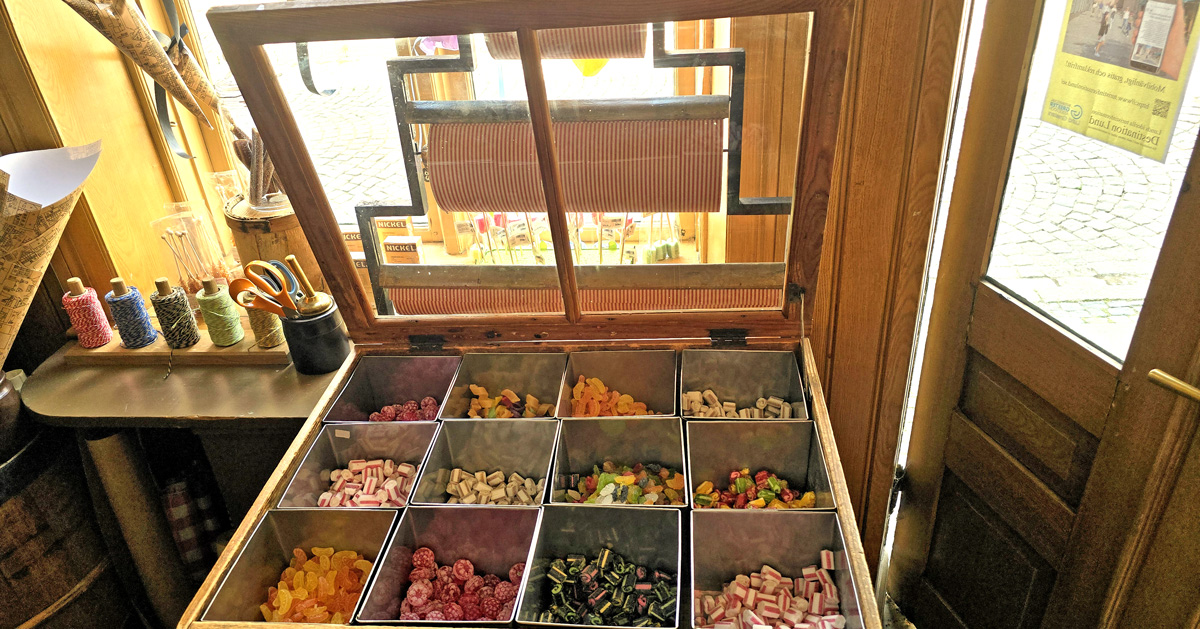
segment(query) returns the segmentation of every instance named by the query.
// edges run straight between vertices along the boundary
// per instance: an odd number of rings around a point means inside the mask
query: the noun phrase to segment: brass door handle
[[[1185,397],[1193,401],[1200,402],[1200,389],[1159,369],[1152,369],[1148,374],[1148,379],[1154,383],[1177,394]]]

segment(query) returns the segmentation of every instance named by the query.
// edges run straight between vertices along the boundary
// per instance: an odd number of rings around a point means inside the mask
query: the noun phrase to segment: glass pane
[[[1125,355],[1195,140],[1200,119],[1200,92],[1187,82],[1196,45],[1188,36],[1199,3],[1152,0],[1056,0],[1045,5],[988,271],[989,278],[1118,360]]]
[[[310,43],[307,50],[317,91],[336,90],[331,94],[314,93],[304,82],[295,44],[268,45],[267,49],[364,284],[380,314],[417,315],[476,314],[563,314],[564,308],[556,274],[536,157],[529,134],[529,117],[519,60],[501,72],[483,44],[487,37],[515,37],[512,33]],[[476,93],[477,84],[490,95],[485,100]]]
[[[539,39],[568,215],[571,252],[579,285],[582,310],[589,313],[782,308],[786,250],[797,155],[800,99],[807,61],[809,14],[539,31]],[[747,216],[743,206],[765,197],[783,197],[774,216]],[[734,208],[727,193],[731,181],[739,185]]]

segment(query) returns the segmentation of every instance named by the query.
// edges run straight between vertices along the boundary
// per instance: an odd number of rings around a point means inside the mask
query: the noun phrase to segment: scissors
[[[294,279],[290,278],[270,263],[259,260],[246,263],[244,270],[246,277],[233,280],[230,284],[230,292],[234,295],[237,302],[244,307],[262,310],[290,319],[299,317],[299,312],[291,294],[287,291],[290,279],[295,286]]]
[[[280,286],[275,275],[267,275],[262,278],[270,283],[275,290],[285,290],[292,298],[293,302],[298,304],[299,300],[303,298],[303,292],[300,284],[291,270],[285,263],[278,260],[270,260],[269,264],[279,270],[286,277],[286,286]]]

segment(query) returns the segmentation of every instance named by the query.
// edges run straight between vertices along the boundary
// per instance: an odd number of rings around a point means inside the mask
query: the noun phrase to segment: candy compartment
[[[514,564],[530,562],[532,549],[538,530],[541,511],[536,507],[515,507],[507,509],[467,506],[456,508],[443,506],[431,507],[412,506],[406,510],[385,552],[356,617],[357,621],[378,624],[413,625],[506,626],[512,621],[452,620],[437,621],[421,620],[397,620],[399,600],[408,593],[415,551],[425,546],[433,551],[438,565],[453,565],[457,559],[467,559],[473,564],[476,574],[507,575]],[[518,609],[528,570],[515,587],[514,611]]]
[[[477,353],[464,355],[453,384],[442,406],[439,419],[467,418],[471,399],[475,397],[470,390],[471,384],[485,388],[492,397],[499,396],[504,389],[514,391],[523,402],[527,395],[532,395],[542,404],[554,404],[560,391],[567,355],[560,353]]]
[[[317,507],[320,494],[330,490],[331,482],[328,477],[322,475],[322,470],[345,469],[352,460],[392,459],[396,464],[409,463],[420,469],[438,428],[438,422],[374,422],[330,424],[323,426],[283,494],[278,505],[281,509]]]
[[[686,427],[690,492],[694,493],[698,485],[707,481],[712,482],[718,492],[727,488],[730,471],[749,468],[751,476],[764,468],[789,482],[789,489],[815,492],[815,509],[830,509],[835,507],[827,469],[814,424],[810,421],[757,420],[721,420],[717,421],[688,421]]]
[[[789,578],[800,576],[806,566],[821,564],[820,555],[821,550],[832,550],[834,557],[833,580],[840,594],[841,612],[846,618],[848,629],[861,629],[863,625],[857,588],[850,571],[839,520],[835,512],[821,511],[696,510],[691,513],[692,532],[691,557],[692,592],[717,591],[740,574],[751,575],[767,564]],[[682,626],[694,627],[694,620],[689,616]],[[728,544],[723,540],[738,540]]]
[[[679,472],[683,477],[684,487],[679,491],[683,505],[653,505],[660,507],[684,508],[690,503],[690,481],[685,463],[681,419],[672,417],[646,417],[633,419],[597,419],[565,418],[561,420],[554,467],[552,498],[553,503],[569,503],[568,486],[575,486],[570,481],[574,475],[584,478],[593,473],[593,467],[611,461],[618,465],[657,464]],[[581,503],[580,506],[594,507],[599,505]]]
[[[572,417],[572,390],[581,375],[588,379],[597,378],[604,383],[606,388],[632,397],[635,402],[645,403],[648,409],[655,412],[649,416],[677,416],[677,358],[675,350],[641,350],[637,351],[602,351],[574,352],[569,355],[560,393],[557,399],[558,417]],[[598,417],[614,416],[602,414]]]
[[[686,396],[686,392],[711,390],[722,402],[733,402],[738,409],[754,407],[758,400],[774,396],[788,402],[801,402],[802,415],[789,418],[801,421],[809,418],[804,387],[795,353],[786,351],[736,350],[682,350],[680,364],[680,393]]]
[[[607,549],[632,563],[676,575],[678,603],[674,613],[663,625],[667,627],[677,627],[683,597],[689,596],[681,575],[681,514],[679,510],[632,506],[624,507],[583,507],[576,505],[552,505],[544,507],[540,530],[530,566],[527,570],[527,582],[517,616],[518,623],[541,626],[574,626],[542,621],[538,618],[551,604],[550,588],[553,583],[547,575],[552,560],[581,553],[591,560],[600,549]]]
[[[410,400],[419,402],[426,397],[432,397],[443,405],[461,359],[455,356],[364,356],[359,361],[323,421],[328,422],[355,422],[368,421],[371,414],[388,405],[405,403]]]
[[[453,469],[461,469],[467,472],[502,472],[506,483],[511,474],[515,473],[534,482],[545,479],[542,492],[527,492],[538,506],[543,500],[546,486],[550,484],[551,465],[558,432],[558,421],[551,419],[474,419],[442,423],[418,480],[413,496],[414,504],[444,504],[451,497],[446,490]],[[451,506],[467,507],[471,505],[461,504]]]
[[[270,510],[252,534],[230,569],[202,618],[206,621],[263,621],[259,605],[267,601],[269,588],[277,584],[283,571],[293,557],[293,549],[298,547],[309,553],[313,547],[332,547],[335,551],[352,550],[364,555],[368,561],[375,562],[399,512],[392,510],[305,510]]]

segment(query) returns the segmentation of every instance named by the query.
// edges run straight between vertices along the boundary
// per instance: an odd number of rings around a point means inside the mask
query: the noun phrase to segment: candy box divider
[[[438,428],[437,421],[415,422],[365,422],[328,424],[323,426],[279,500],[278,509],[315,508],[317,499],[330,485],[330,481],[321,481],[320,474],[323,469],[345,468],[350,459],[392,459],[397,463],[411,463],[418,466],[418,471],[423,464]],[[362,507],[335,507],[331,509],[354,509]]]
[[[590,561],[601,547],[606,547],[630,561],[653,569],[664,570],[676,575],[678,600],[674,623],[664,623],[668,627],[679,627],[683,598],[691,595],[683,579],[682,530],[683,511],[636,506],[585,506],[571,504],[543,506],[542,520],[531,561],[527,566],[525,590],[517,614],[517,624],[533,626],[570,627],[586,626],[557,623],[544,623],[537,620],[546,599],[546,568],[552,560],[574,553],[587,555]],[[592,625],[598,627],[614,627],[609,625]]]
[[[473,419],[442,422],[420,472],[410,503],[420,505],[439,504],[451,507],[470,507],[475,505],[446,505],[445,482],[439,476],[439,470],[445,470],[446,477],[456,467],[469,471],[503,471],[506,478],[514,472],[535,480],[545,478],[546,482],[542,492],[537,497],[536,507],[543,502],[552,480],[551,472],[558,435],[558,421],[552,418],[522,419]],[[528,505],[486,505],[507,508]]]
[[[388,603],[407,590],[413,551],[425,545],[433,549],[438,562],[467,558],[475,565],[476,573],[495,574],[505,580],[509,569],[515,563],[531,564],[534,544],[538,536],[542,516],[541,509],[535,506],[501,509],[485,506],[466,505],[460,508],[440,506],[413,506],[406,509],[384,551],[354,618],[357,624],[387,625],[470,626],[487,627],[508,626],[513,621],[445,621],[401,620],[384,617]],[[525,583],[529,575],[526,569],[514,600],[514,617],[526,587]]]
[[[487,388],[489,396],[496,397],[505,388],[510,389],[523,399],[531,393],[541,404],[554,404],[560,391],[567,357],[566,353],[469,353],[463,355],[461,363],[439,411],[438,419],[467,419],[471,399],[475,397],[470,391],[469,385],[474,384]]]
[[[404,403],[409,400],[421,401],[426,396],[434,397],[443,405],[455,374],[459,368],[460,358],[456,356],[362,356],[323,419],[327,423],[368,421],[370,414],[387,405]]]
[[[793,484],[798,477],[805,482],[800,492],[814,491],[816,499],[815,509],[832,509],[836,506],[815,424],[811,421],[773,420],[727,420],[691,421],[686,422],[688,471],[688,479],[695,484],[688,489],[693,494],[697,486],[706,481],[712,481],[717,491],[727,488],[729,472],[747,466],[752,474],[764,468]]]
[[[267,601],[267,589],[275,585],[293,557],[292,550],[298,546],[309,554],[312,547],[333,547],[335,551],[355,550],[374,564],[379,557],[399,513],[395,510],[290,509],[269,511],[251,534],[250,538],[229,569],[202,618],[206,621],[263,621],[259,606]],[[372,575],[366,575],[367,584]]]
[[[561,390],[557,399],[557,416],[562,417],[572,417],[571,401],[573,396],[572,390],[580,375],[590,378],[599,378],[608,389],[633,396],[635,402],[645,402],[649,410],[656,411],[652,416],[677,416],[678,392],[678,358],[675,350],[618,350],[573,352],[569,354]]]
[[[678,417],[602,418],[564,418],[560,420],[559,434],[551,482],[557,482],[559,475],[578,473],[583,477],[590,475],[593,465],[602,465],[607,458],[619,465],[658,463],[683,473],[685,486],[681,491],[684,499],[684,505],[644,505],[651,508],[686,508],[690,503],[690,480],[687,472],[682,423]],[[601,507],[606,505],[565,502],[565,490],[554,485],[550,486],[551,504],[576,504],[583,507]]]
[[[691,594],[702,591],[718,591],[736,576],[759,571],[763,564],[769,565],[787,577],[801,577],[804,567],[820,563],[820,550],[833,550],[835,559],[834,578],[841,602],[841,611],[846,617],[848,629],[863,629],[858,590],[849,569],[840,519],[834,511],[704,509],[691,512]],[[694,617],[688,616],[685,627],[695,627]],[[873,596],[867,603],[874,604]]]
[[[680,365],[680,396],[689,391],[712,390],[722,402],[733,401],[740,408],[753,406],[758,399],[774,395],[790,402],[803,402],[804,416],[787,418],[794,420],[809,420],[806,392],[795,353],[787,351],[759,350],[686,350],[681,350]],[[687,417],[689,421],[706,420],[700,417]]]

